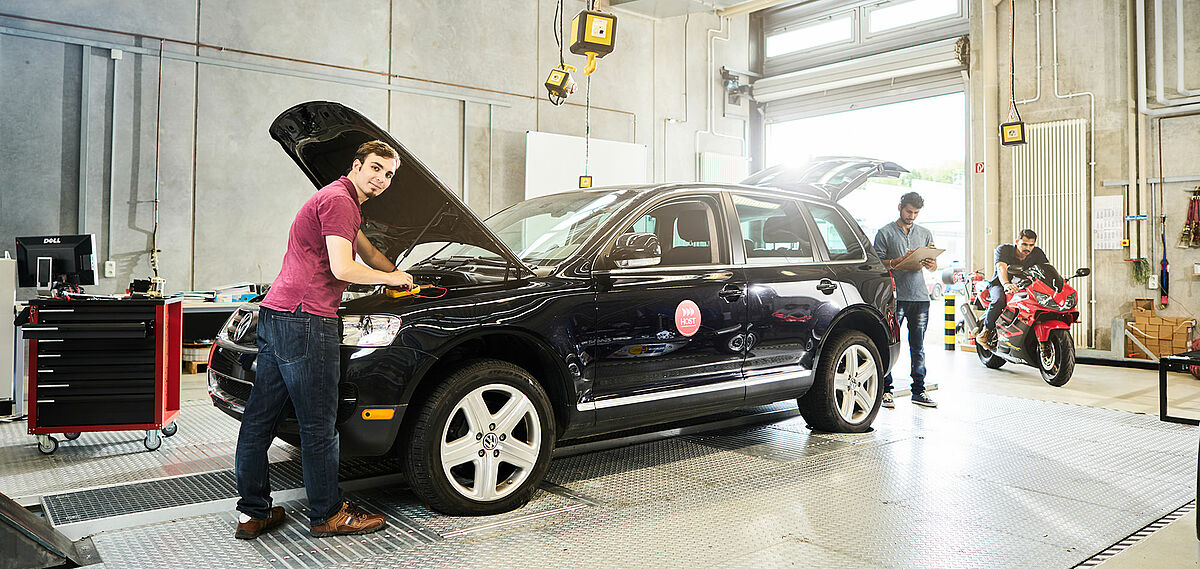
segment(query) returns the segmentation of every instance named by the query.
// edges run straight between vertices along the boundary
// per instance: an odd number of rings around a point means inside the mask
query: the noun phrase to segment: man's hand
[[[1010,283],[1004,283],[1004,290],[1008,293],[1012,293],[1017,292],[1018,288],[1014,283],[1008,282]]]
[[[937,267],[936,261],[933,258],[921,259],[921,266],[926,269],[930,271],[935,271]]]
[[[397,270],[392,272],[386,273],[385,285],[402,289],[410,288],[414,283],[413,278],[409,273],[399,270]]]

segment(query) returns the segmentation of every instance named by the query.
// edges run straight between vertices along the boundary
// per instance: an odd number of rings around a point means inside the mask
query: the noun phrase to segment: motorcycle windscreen
[[[1057,293],[1062,291],[1066,281],[1053,266],[1047,263],[1043,263],[1034,266],[1029,269],[1030,276],[1043,282]]]

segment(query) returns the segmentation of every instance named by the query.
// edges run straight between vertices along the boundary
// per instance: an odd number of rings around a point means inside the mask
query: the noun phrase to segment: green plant
[[[1133,277],[1138,284],[1146,284],[1151,276],[1152,274],[1151,268],[1149,262],[1144,258],[1141,258],[1132,260],[1132,267]]]

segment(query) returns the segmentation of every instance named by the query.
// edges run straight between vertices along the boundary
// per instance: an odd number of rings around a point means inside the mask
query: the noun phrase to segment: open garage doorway
[[[925,203],[917,222],[931,230],[937,246],[947,250],[939,260],[939,267],[963,267],[966,253],[966,196],[965,191],[966,133],[965,95],[960,92],[854,110],[769,124],[766,128],[765,158],[767,166],[783,163],[803,163],[815,156],[832,155],[869,157],[896,162],[910,171],[898,178],[872,179],[840,201],[857,220],[872,240],[879,228],[896,220],[899,197],[906,192],[916,191],[924,197]],[[937,275],[925,272],[932,299],[940,299],[943,289],[939,271]]]

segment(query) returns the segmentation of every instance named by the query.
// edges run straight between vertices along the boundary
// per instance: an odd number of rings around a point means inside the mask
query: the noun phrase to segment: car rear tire
[[[1045,346],[1038,344],[1039,370],[1044,380],[1051,386],[1060,387],[1066,384],[1072,376],[1075,363],[1075,352],[1072,338],[1068,330],[1062,329],[1053,329],[1050,333]]]
[[[431,509],[450,515],[489,515],[513,510],[527,503],[547,472],[555,440],[555,425],[552,407],[544,390],[527,371],[510,363],[497,360],[480,360],[463,366],[448,375],[425,400],[408,429],[404,469],[411,488]]]
[[[846,331],[828,340],[819,359],[813,385],[798,401],[799,412],[813,429],[829,432],[852,433],[867,432],[877,414],[882,400],[883,385],[879,354],[872,340],[862,332]]]

